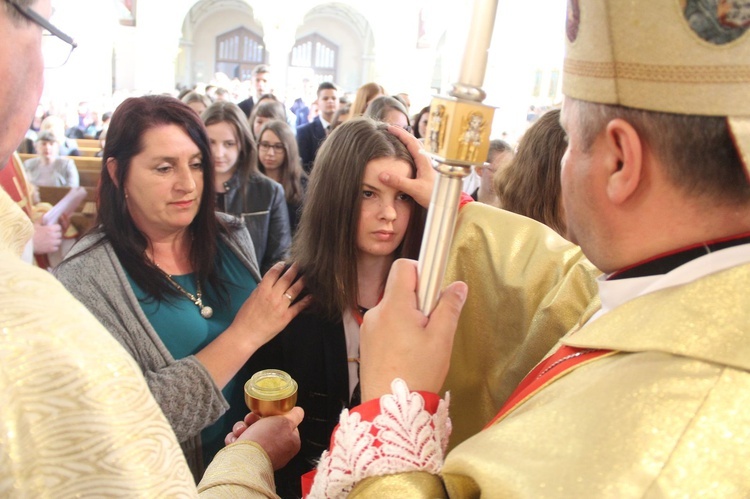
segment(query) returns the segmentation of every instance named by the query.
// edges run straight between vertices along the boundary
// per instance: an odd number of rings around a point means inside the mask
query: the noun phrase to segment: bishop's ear
[[[606,144],[609,153],[608,157],[610,161],[607,194],[612,202],[618,204],[624,203],[636,193],[643,179],[643,145],[640,137],[632,125],[622,119],[614,119],[607,124],[605,135]]]

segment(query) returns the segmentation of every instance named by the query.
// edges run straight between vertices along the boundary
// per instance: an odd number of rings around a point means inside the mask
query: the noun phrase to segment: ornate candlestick
[[[497,7],[497,0],[475,0],[473,10],[471,25],[461,67],[459,82],[454,84],[448,96],[435,96],[431,104],[424,152],[431,158],[438,173],[431,199],[419,259],[419,279],[418,296],[420,310],[428,316],[435,307],[444,275],[455,225],[463,178],[471,173],[471,166],[484,164],[489,148],[489,140],[495,108],[482,104],[486,94],[481,88],[484,80],[489,48]]]

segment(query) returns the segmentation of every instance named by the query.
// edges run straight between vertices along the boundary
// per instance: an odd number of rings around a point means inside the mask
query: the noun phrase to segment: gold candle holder
[[[481,89],[484,79],[488,54],[497,8],[498,0],[474,0],[473,14],[459,79],[447,96],[435,96],[431,104],[424,153],[430,157],[438,173],[430,202],[418,264],[419,283],[418,288],[418,304],[421,311],[429,316],[437,304],[444,276],[456,221],[463,178],[471,173],[471,167],[484,164],[489,148],[490,129],[494,114],[494,107],[481,104],[487,94]]]
[[[267,369],[255,373],[246,383],[244,387],[246,405],[254,413],[262,417],[286,414],[296,405],[298,384],[287,372],[275,369]]]

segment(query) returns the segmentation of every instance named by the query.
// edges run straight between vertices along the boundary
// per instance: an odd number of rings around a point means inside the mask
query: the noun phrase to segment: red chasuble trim
[[[461,194],[459,202],[459,210],[469,203],[474,202],[474,199],[468,194],[464,192],[461,192]]]
[[[510,412],[530,397],[553,381],[567,374],[574,369],[594,360],[616,353],[616,351],[599,349],[590,349],[580,348],[564,345],[552,355],[536,366],[521,382],[511,395],[495,417],[484,428],[488,428],[501,420]]]

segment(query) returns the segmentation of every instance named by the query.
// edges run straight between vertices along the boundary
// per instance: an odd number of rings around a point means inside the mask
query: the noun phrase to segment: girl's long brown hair
[[[356,307],[358,292],[357,265],[357,232],[362,199],[361,190],[366,165],[373,159],[391,157],[405,161],[411,165],[413,176],[416,171],[414,161],[406,148],[397,137],[387,131],[387,126],[364,117],[347,121],[335,129],[322,145],[316,157],[298,230],[294,238],[291,252],[293,260],[301,266],[308,290],[315,298],[315,310],[333,320],[338,320],[344,310]],[[415,203],[404,240],[396,251],[396,257],[418,258],[426,211]]]

